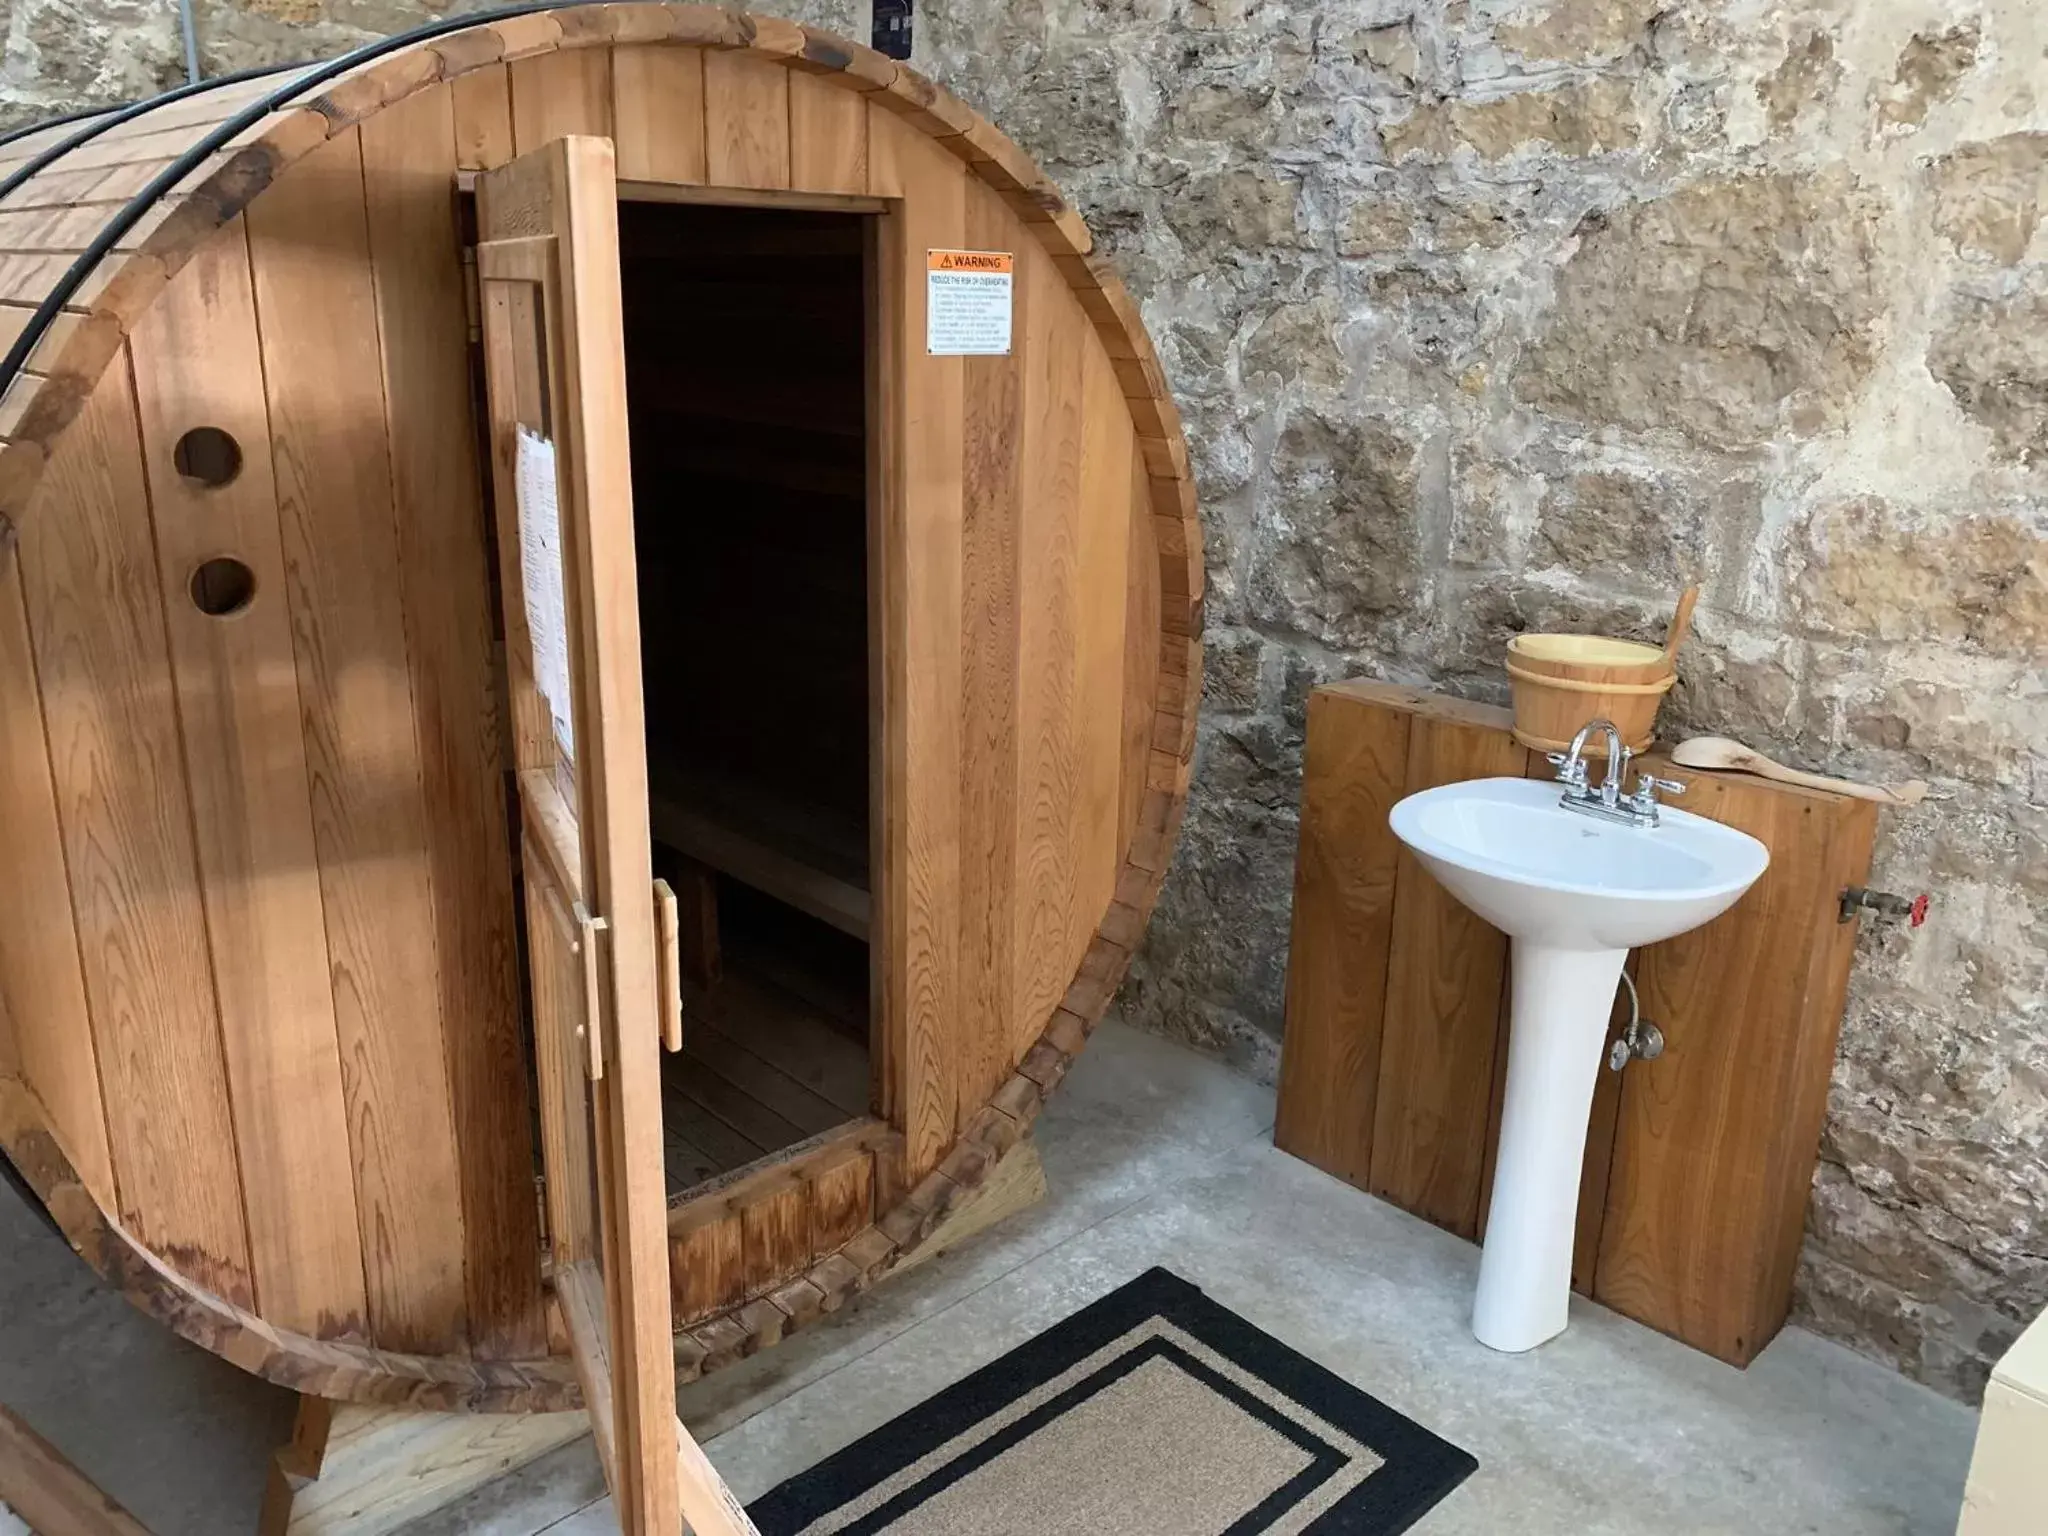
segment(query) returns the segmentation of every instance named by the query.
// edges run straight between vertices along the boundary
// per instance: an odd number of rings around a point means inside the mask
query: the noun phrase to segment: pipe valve
[[[1855,920],[1860,911],[1867,909],[1883,917],[1906,918],[1909,927],[1918,928],[1924,924],[1931,902],[1930,893],[1923,891],[1909,899],[1892,893],[1851,886],[1843,890],[1838,921],[1845,923]]]

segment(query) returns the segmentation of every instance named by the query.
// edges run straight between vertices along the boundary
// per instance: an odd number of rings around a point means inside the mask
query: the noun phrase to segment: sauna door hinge
[[[474,346],[482,342],[482,321],[480,284],[475,245],[465,245],[462,250],[462,276],[468,341]]]
[[[542,1279],[545,1284],[552,1279],[553,1249],[548,1207],[546,1174],[544,1170],[536,1169],[533,1179],[537,1210],[541,1255]]]

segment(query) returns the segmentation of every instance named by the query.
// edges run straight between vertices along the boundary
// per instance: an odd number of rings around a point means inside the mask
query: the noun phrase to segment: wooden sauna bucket
[[[1524,634],[1511,640],[1506,664],[1512,687],[1515,738],[1527,747],[1548,751],[1565,751],[1578,730],[1590,720],[1612,720],[1631,752],[1641,752],[1652,744],[1657,710],[1676,677],[1663,649],[1646,644],[1598,636],[1567,634]],[[1586,755],[1605,757],[1605,735],[1587,742]]]
[[[986,1185],[1109,1005],[1157,898],[1187,795],[1200,687],[1203,562],[1187,448],[1139,313],[1077,214],[1013,142],[936,84],[862,46],[789,22],[697,5],[591,5],[452,18],[327,65],[238,79],[0,141],[0,209],[61,229],[5,296],[31,324],[0,382],[0,668],[0,1146],[90,1261],[167,1327],[274,1382],[339,1400],[499,1412],[575,1407],[581,1388],[549,1308],[608,1304],[577,1265],[618,1253],[613,1368],[628,1345],[688,1379],[776,1341],[898,1264]],[[824,902],[865,936],[855,1000],[866,1058],[837,1131],[803,1123],[818,1104],[783,1092],[761,1137],[807,1134],[725,1181],[663,1180],[668,1071],[720,1022],[691,1014],[664,1057],[676,924],[650,897],[663,851],[658,753],[701,717],[659,701],[690,660],[739,646],[716,635],[694,652],[662,635],[719,595],[635,602],[635,569],[730,574],[718,558],[648,564],[662,535],[691,522],[679,450],[751,455],[745,482],[774,600],[743,605],[786,630],[845,593],[853,641],[804,650],[793,686],[749,688],[798,740],[773,787],[851,764],[854,875],[771,848],[792,883],[858,885],[861,902]],[[530,464],[556,466],[575,730],[551,719],[519,595]],[[929,345],[930,250],[1010,253],[1017,325],[1000,356]],[[587,1243],[589,1171],[557,1148],[602,1096],[630,1249]],[[648,387],[618,353],[732,367],[724,387]],[[804,419],[718,415],[739,387]],[[535,1080],[543,1102],[547,1266],[536,1199]],[[762,295],[743,308],[703,297],[735,269]],[[760,897],[776,893],[700,848],[688,857]],[[826,360],[851,392],[813,408]],[[190,451],[202,429],[237,446],[230,458]]]

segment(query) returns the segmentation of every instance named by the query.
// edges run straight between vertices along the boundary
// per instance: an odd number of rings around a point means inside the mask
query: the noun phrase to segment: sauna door
[[[625,1536],[677,1536],[685,1512],[698,1533],[751,1529],[676,1418],[657,1042],[675,983],[657,957],[656,893],[652,877],[628,449],[613,144],[608,139],[561,138],[479,179],[478,270],[524,873],[524,895],[553,1292],[590,1408],[593,1431]]]

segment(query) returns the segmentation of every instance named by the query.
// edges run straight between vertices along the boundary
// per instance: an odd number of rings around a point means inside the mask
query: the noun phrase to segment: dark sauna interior
[[[620,207],[621,256],[655,872],[677,891],[683,926],[684,1051],[664,1058],[664,1120],[671,1196],[868,1113],[870,701],[866,512],[865,219],[859,215],[626,201]]]

